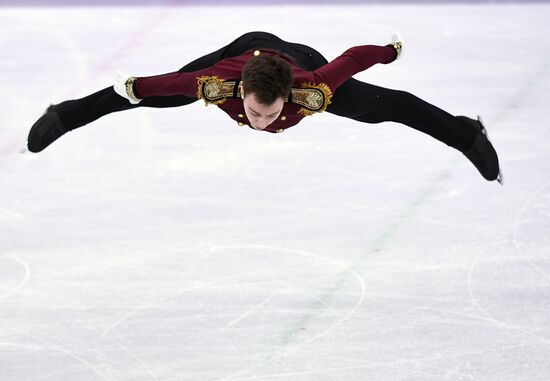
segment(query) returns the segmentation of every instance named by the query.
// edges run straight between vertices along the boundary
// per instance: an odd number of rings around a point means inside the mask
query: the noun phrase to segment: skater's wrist
[[[126,92],[129,98],[133,101],[138,102],[144,99],[140,97],[136,90],[134,85],[135,83],[138,79],[137,77],[130,77],[126,80],[125,84]]]
[[[389,62],[393,62],[399,59],[403,54],[403,40],[399,33],[396,30],[392,35],[392,40],[390,44],[389,44],[385,46],[389,47],[393,49],[393,56],[394,58]]]
[[[401,52],[402,46],[400,42],[396,42],[386,45],[386,47],[390,49],[388,49],[391,59],[390,59],[385,63],[391,63],[397,60]]]
[[[136,92],[135,93],[134,84],[138,78],[136,77],[130,76],[122,72],[118,71],[115,73],[115,77],[113,87],[116,93],[125,98],[132,104],[138,104],[142,100]]]

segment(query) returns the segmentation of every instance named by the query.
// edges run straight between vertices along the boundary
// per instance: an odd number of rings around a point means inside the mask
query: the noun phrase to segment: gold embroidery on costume
[[[330,103],[331,103],[332,93],[328,85],[321,83],[319,84],[303,83],[301,88],[292,88],[292,102],[301,106],[303,106],[297,113],[304,116],[308,116],[318,112],[324,112]]]
[[[198,89],[197,92],[197,98],[204,100],[206,105],[211,104],[221,104],[225,101],[227,97],[231,97],[233,94],[233,90],[235,85],[235,81],[226,81],[216,76],[202,76],[197,78]]]
[[[134,101],[140,101],[143,99],[138,98],[135,93],[134,90],[134,85],[135,81],[139,78],[135,77],[131,77],[126,80],[125,84],[126,92],[129,98]]]
[[[302,106],[298,112],[301,115],[306,116],[325,111],[330,103],[333,95],[329,86],[323,83],[318,84],[302,83],[301,88],[291,88],[292,95],[291,99],[292,103]],[[197,78],[197,98],[204,100],[206,105],[213,104],[218,105],[224,103],[227,98],[233,98],[237,81],[226,81],[216,76],[202,76]],[[241,97],[237,91],[236,97]],[[290,101],[286,98],[285,102]]]

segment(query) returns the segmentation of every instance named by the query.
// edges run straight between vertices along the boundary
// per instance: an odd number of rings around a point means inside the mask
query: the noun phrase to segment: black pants
[[[386,121],[398,122],[423,132],[444,143],[461,151],[468,149],[473,143],[476,133],[474,127],[462,120],[430,104],[407,92],[379,87],[350,78],[335,90],[332,100],[326,111],[333,114],[368,123],[378,123]],[[182,106],[195,102],[197,98],[180,95],[161,97],[148,97],[136,105],[130,104],[126,99],[116,94],[111,86],[81,99],[67,101],[54,106],[65,126],[71,129],[85,125],[108,113],[139,107],[153,107],[157,108]],[[300,67],[311,71],[327,63],[326,59],[313,48],[301,44],[287,42],[272,34],[264,32],[250,32],[241,36],[226,46],[214,52],[199,58],[178,70],[184,72],[196,71],[213,65],[220,60],[240,55],[248,50],[256,48],[266,48],[280,51],[293,59]]]

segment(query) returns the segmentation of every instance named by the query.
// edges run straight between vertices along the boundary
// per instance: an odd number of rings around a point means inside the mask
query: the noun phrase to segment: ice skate
[[[463,152],[463,153],[474,165],[485,179],[489,181],[497,180],[502,186],[503,180],[497,154],[493,146],[487,136],[487,132],[480,117],[476,120],[462,116],[457,117],[476,127],[478,130],[475,140],[471,148]]]
[[[60,120],[58,112],[53,110],[53,106],[50,106],[45,113],[32,127],[29,133],[27,143],[28,150],[35,153],[40,152],[60,137],[69,131]]]

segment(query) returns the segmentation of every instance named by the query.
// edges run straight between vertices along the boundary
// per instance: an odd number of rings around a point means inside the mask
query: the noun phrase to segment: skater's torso
[[[238,90],[243,67],[253,55],[277,55],[286,60],[292,65],[295,79],[290,97],[286,99],[281,113],[278,118],[263,130],[272,133],[279,133],[299,123],[305,116],[324,111],[330,102],[332,92],[329,86],[323,83],[315,83],[315,77],[312,72],[304,70],[288,57],[271,50],[254,50],[234,58],[223,60],[213,66],[211,72],[198,78],[198,97],[204,100],[206,104],[215,104],[229,115],[240,126],[251,126],[245,112],[243,103]]]
[[[299,123],[305,116],[324,111],[330,103],[334,91],[354,74],[363,70],[377,63],[389,63],[395,58],[395,51],[389,47],[366,45],[351,48],[331,62],[313,71],[307,71],[296,64],[291,58],[272,50],[266,49],[249,51],[239,56],[221,60],[212,66],[195,72],[182,72],[172,73],[160,76],[139,78],[134,85],[135,92],[142,98],[150,96],[158,96],[182,94],[204,100],[207,105],[211,104],[216,105],[225,112],[237,123],[242,126],[250,126],[238,88],[241,80],[242,71],[247,62],[253,57],[261,54],[270,55],[277,55],[290,63],[294,73],[294,82],[291,94],[285,101],[283,109],[278,118],[265,128],[265,132],[278,133]]]

